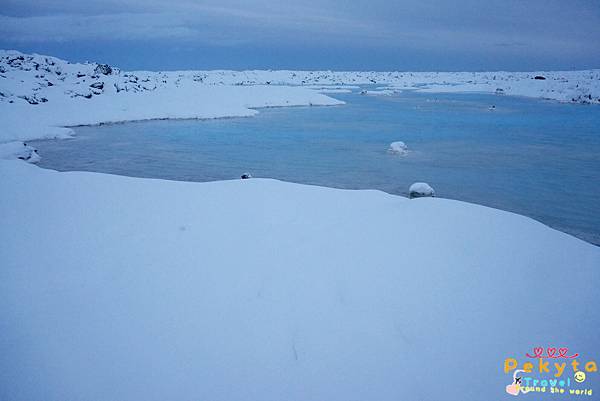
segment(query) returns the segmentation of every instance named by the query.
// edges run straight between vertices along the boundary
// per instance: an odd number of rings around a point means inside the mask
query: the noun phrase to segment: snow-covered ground
[[[0,160],[0,400],[362,400],[467,401],[502,399],[513,375],[502,371],[504,359],[512,356],[521,362],[533,346],[564,347],[581,354],[582,363],[598,358],[600,317],[596,296],[600,281],[600,249],[522,216],[461,202],[435,198],[408,199],[375,191],[348,191],[258,179],[203,183],[192,183],[132,178],[81,172],[61,173],[42,169],[20,160]],[[430,90],[504,87],[504,93],[568,100],[575,93],[588,94],[598,103],[598,71],[545,73],[547,80],[533,80],[531,73],[468,73],[346,73],[289,71],[129,73],[101,68],[94,64],[70,64],[48,57],[2,52],[0,66],[0,141],[6,157],[34,157],[30,148],[14,141],[71,134],[64,126],[152,118],[207,118],[255,114],[254,107],[340,104],[318,90],[354,90],[356,84],[377,83]],[[586,384],[598,391],[598,372],[589,372]]]
[[[0,280],[0,400],[415,400],[500,400],[513,375],[502,372],[504,358],[522,358],[534,345],[566,346],[582,355],[581,361],[598,358],[600,317],[597,301],[600,278],[600,249],[522,216],[456,201],[432,198],[408,199],[375,191],[348,191],[258,179],[203,183],[191,183],[132,178],[90,173],[58,173],[21,162],[0,161],[0,222],[0,252],[2,256]],[[598,374],[588,373],[588,385],[598,387]]]

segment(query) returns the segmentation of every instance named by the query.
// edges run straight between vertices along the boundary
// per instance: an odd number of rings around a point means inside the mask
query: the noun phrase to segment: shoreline
[[[514,377],[502,372],[503,361],[537,346],[566,348],[587,358],[597,358],[600,309],[596,307],[600,276],[600,248],[525,216],[467,202],[440,198],[410,199],[376,190],[346,190],[265,179],[188,182],[76,171],[58,172],[13,159],[0,161],[0,251],[0,310],[1,398],[18,400],[115,399],[289,400],[312,399],[422,400],[497,399]],[[10,104],[0,99],[0,143],[21,146],[27,135],[68,135],[70,128],[53,127],[50,123],[100,120],[117,116],[256,114],[256,105],[334,103],[334,99],[303,88],[265,86],[249,87],[188,85],[133,93],[110,92],[85,98],[90,83],[77,76],[79,67],[70,65],[73,81],[62,86],[27,87],[43,104]],[[124,76],[105,77],[107,90],[118,88]],[[465,380],[465,367],[473,367],[478,380]],[[29,80],[36,71],[21,71]]]

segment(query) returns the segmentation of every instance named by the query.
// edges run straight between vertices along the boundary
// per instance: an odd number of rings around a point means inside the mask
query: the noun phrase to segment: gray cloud
[[[327,0],[209,0],[203,1],[181,0],[162,1],[154,0],[4,0],[0,16],[0,35],[4,43],[27,44],[61,43],[91,40],[116,41],[143,41],[166,40],[182,46],[198,43],[214,46],[300,46],[305,48],[327,46],[352,48],[424,51],[444,57],[448,52],[485,56],[492,51],[506,53],[507,56],[554,54],[565,59],[576,56],[584,58],[587,53],[600,54],[600,5],[597,0],[463,0],[451,1],[429,0],[406,0],[402,1],[374,0],[335,1]]]

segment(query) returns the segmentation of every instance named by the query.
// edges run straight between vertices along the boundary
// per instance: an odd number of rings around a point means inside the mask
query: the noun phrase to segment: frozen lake
[[[390,193],[406,195],[409,185],[416,181],[425,181],[433,186],[440,197],[457,199],[511,211],[531,217],[600,246],[600,107],[568,104],[512,97],[476,94],[422,94],[406,92],[392,96],[364,96],[357,93],[331,95],[348,103],[344,106],[265,109],[256,117],[213,120],[152,121],[77,128],[75,139],[30,142],[38,148],[42,158],[40,166],[63,171],[91,171],[133,176],[195,181],[234,179],[247,171],[255,177],[267,177],[302,183],[353,189],[379,189]],[[410,152],[403,156],[388,153],[389,143],[404,140]]]

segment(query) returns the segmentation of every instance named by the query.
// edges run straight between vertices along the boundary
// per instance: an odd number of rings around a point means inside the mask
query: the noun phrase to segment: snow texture
[[[131,178],[84,172],[57,173],[18,161],[0,161],[0,222],[0,252],[2,256],[0,286],[0,400],[30,400],[358,400],[473,401],[501,399],[513,376],[502,372],[504,357],[519,357],[539,344],[563,344],[586,359],[597,357],[600,313],[596,300],[600,283],[600,249],[525,217],[467,203],[436,198],[409,199],[376,191],[348,191],[259,179],[196,183]]]

